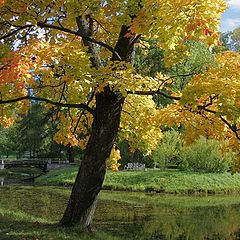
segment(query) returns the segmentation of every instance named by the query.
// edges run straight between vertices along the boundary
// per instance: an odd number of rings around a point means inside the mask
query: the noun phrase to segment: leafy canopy
[[[227,121],[231,121],[239,127],[239,101],[238,54],[229,52],[220,55],[217,59],[219,65],[195,77],[187,86],[183,93],[181,103],[174,103],[164,110],[157,109],[151,95],[158,94],[169,97],[176,100],[180,99],[179,94],[167,95],[165,86],[174,81],[174,77],[159,72],[154,76],[141,75],[130,61],[122,58],[117,46],[121,30],[126,26],[127,32],[124,37],[128,39],[132,48],[136,45],[147,52],[146,43],[150,40],[156,43],[156,47],[164,51],[164,61],[166,67],[184,61],[189,55],[189,47],[188,41],[205,42],[209,47],[219,44],[219,23],[221,14],[227,7],[225,0],[113,0],[86,0],[82,1],[72,0],[35,0],[31,1],[27,0],[14,1],[10,0],[1,0],[0,5],[0,39],[2,43],[0,47],[0,58],[1,122],[10,123],[14,117],[19,117],[19,112],[26,113],[31,106],[31,101],[27,103],[25,100],[39,101],[45,102],[48,109],[54,107],[58,110],[55,117],[58,122],[58,131],[55,137],[56,141],[66,144],[79,145],[84,148],[91,130],[91,124],[93,120],[96,94],[103,92],[105,86],[109,86],[111,91],[121,93],[126,99],[121,120],[120,137],[128,139],[131,145],[148,152],[155,147],[161,135],[159,125],[170,121],[174,122],[179,115],[178,123],[191,116],[191,124],[198,124],[199,118],[204,118],[199,110],[212,114],[214,124],[218,124],[220,117]],[[121,50],[132,52],[126,48]]]

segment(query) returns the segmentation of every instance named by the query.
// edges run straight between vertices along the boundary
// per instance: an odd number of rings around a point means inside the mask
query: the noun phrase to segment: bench
[[[136,162],[137,163],[127,163],[124,167],[125,170],[143,170],[144,172],[145,168],[145,164]]]

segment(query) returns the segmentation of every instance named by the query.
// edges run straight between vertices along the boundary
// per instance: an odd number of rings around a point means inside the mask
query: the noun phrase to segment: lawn
[[[175,194],[199,194],[197,193],[205,194],[240,193],[240,174],[220,173],[200,173],[186,172],[174,170],[161,171],[161,170],[148,169],[147,171],[124,171],[114,172],[108,171],[103,185],[103,189],[112,190],[137,191],[153,192]],[[35,180],[38,184],[51,185],[73,185],[77,171],[77,166],[72,166],[67,168],[51,171]]]

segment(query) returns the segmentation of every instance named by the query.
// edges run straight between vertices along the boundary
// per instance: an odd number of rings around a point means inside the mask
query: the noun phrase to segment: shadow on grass
[[[102,232],[97,232],[93,231],[92,233],[84,233],[75,228],[64,228],[56,223],[51,224],[47,223],[38,222],[38,221],[34,222],[22,221],[15,220],[5,216],[0,216],[0,239],[3,240],[80,240],[78,239],[85,240],[119,240],[124,238],[115,237],[108,233]]]

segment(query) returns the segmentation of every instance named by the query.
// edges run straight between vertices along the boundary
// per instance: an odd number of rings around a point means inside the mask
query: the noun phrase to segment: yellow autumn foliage
[[[166,108],[161,110],[157,108],[151,96],[137,95],[141,92],[150,92],[166,90],[165,85],[170,80],[169,76],[159,73],[154,77],[140,75],[136,70],[132,62],[123,60],[116,51],[120,32],[123,27],[128,27],[127,33],[124,37],[131,43],[133,48],[137,43],[140,48],[145,48],[142,39],[154,41],[164,51],[165,65],[170,66],[186,59],[189,53],[189,47],[186,43],[187,40],[205,42],[211,47],[219,44],[219,24],[221,15],[227,7],[226,1],[222,0],[144,0],[140,1],[132,0],[110,0],[106,1],[98,0],[25,0],[19,1],[5,0],[0,2],[0,14],[1,18],[0,39],[4,46],[0,46],[0,84],[1,94],[0,103],[5,101],[30,95],[48,100],[46,105],[50,110],[52,102],[62,104],[84,104],[93,110],[93,114],[79,108],[56,111],[55,120],[58,124],[58,131],[54,139],[59,143],[77,145],[84,149],[89,138],[94,117],[95,101],[95,96],[105,91],[105,87],[109,87],[113,93],[120,94],[126,99],[123,108],[120,125],[119,138],[128,140],[132,149],[138,149],[147,154],[154,149],[162,135],[160,128],[161,124],[177,125],[184,124],[189,130],[189,142],[199,134],[212,135],[221,138],[227,131],[219,119],[219,114],[239,128],[239,115],[240,103],[239,78],[240,57],[238,53],[227,52],[217,56],[218,67],[209,69],[209,71],[194,78],[182,93],[172,93],[171,97],[182,97],[181,103],[175,103]],[[22,113],[26,113],[32,104],[21,101],[0,106],[0,122],[10,122],[6,119],[16,118]],[[84,45],[84,40],[96,46],[96,57],[100,59],[101,63],[99,67],[92,67],[92,54],[90,49]],[[92,31],[88,38],[78,29],[81,21],[85,22]],[[117,169],[117,150],[113,154],[113,168]],[[207,103],[208,112],[200,111],[199,106],[203,108]],[[118,55],[118,61],[113,61],[112,55]]]

